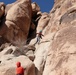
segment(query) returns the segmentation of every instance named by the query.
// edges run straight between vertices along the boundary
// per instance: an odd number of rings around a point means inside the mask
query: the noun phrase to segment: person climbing
[[[36,37],[37,39],[35,44],[38,44],[36,43],[40,44],[40,38],[41,40],[43,35],[44,36],[42,33],[42,29],[39,33],[35,33],[38,35]]]
[[[17,62],[16,64],[17,66],[16,71],[16,75],[24,75],[24,68],[22,67],[20,62]]]

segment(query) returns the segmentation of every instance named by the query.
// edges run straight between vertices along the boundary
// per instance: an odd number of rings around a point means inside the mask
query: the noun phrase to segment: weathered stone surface
[[[35,25],[36,27],[38,24],[38,22],[41,16],[41,13],[39,5],[36,3],[34,2],[31,4],[32,8],[32,21]]]
[[[60,2],[57,3],[61,5],[60,6],[56,8],[55,6],[57,6],[55,3],[53,10],[56,9],[55,12],[51,12],[50,15],[51,16],[50,21],[46,30],[48,30],[45,32],[49,31],[47,32],[50,33],[50,36],[53,36],[53,40],[51,44],[50,42],[50,44],[47,56],[45,67],[43,73],[43,75],[72,75],[76,74],[75,69],[76,66],[75,65],[76,60],[75,57],[75,53],[76,49],[75,51],[76,47],[75,46],[76,44],[75,39],[76,41],[75,37],[76,37],[75,31],[76,33],[76,26],[75,28],[76,21],[75,14],[76,16],[75,11],[76,4],[75,6],[76,0],[64,0],[66,1],[60,0],[55,0]]]
[[[14,3],[6,5],[5,12],[6,16],[8,11],[14,4],[15,6],[15,3]]]
[[[0,74],[3,75],[15,75],[16,71],[15,73],[16,66],[16,62],[20,61],[25,70],[25,75],[27,74],[28,75],[35,75],[35,66],[34,65],[27,57],[23,56],[15,57],[12,55],[7,55],[0,57],[0,62],[1,60],[0,67]],[[6,58],[5,59],[5,57],[6,57]]]
[[[0,52],[4,50],[4,48],[8,47],[12,44],[8,43],[4,43],[4,45],[2,41],[2,45],[0,47]]]
[[[16,0],[14,3],[8,4],[6,6],[5,10],[5,14],[7,14],[8,10],[13,6],[19,2],[20,2],[20,0]]]
[[[76,20],[76,5],[72,7],[61,17],[60,22],[61,23],[65,23],[69,24]]]
[[[76,62],[76,57],[75,59],[76,54],[75,56],[76,49],[75,45],[76,47],[76,41],[75,43],[76,39],[75,37],[76,37],[75,31],[76,33],[76,27],[72,26],[74,27],[71,26],[69,27],[67,27],[59,31],[55,37],[55,41],[54,39],[52,46],[49,51],[46,62],[44,73],[43,75],[49,75],[47,74],[52,75],[52,74],[55,75],[59,75],[59,74],[63,75],[68,74],[68,75],[72,74],[70,75],[76,74],[75,69],[76,71],[75,67],[76,68],[75,64]]]
[[[11,45],[9,46],[5,46],[4,44],[4,48],[0,53],[0,57],[4,55],[12,54],[16,56],[18,56],[22,54],[20,50],[17,49],[17,47]]]
[[[26,52],[26,56],[31,60],[34,61],[35,57],[34,52],[32,50],[28,50],[30,51]]]
[[[35,30],[36,26],[32,21],[30,28],[30,32],[31,31]]]
[[[4,15],[5,11],[5,4],[2,2],[0,2],[0,18]]]
[[[49,14],[47,13],[41,13],[40,10],[39,6],[36,6],[36,4],[32,5],[32,13],[30,13],[30,16],[33,12],[32,19],[28,19],[31,17],[27,16],[26,16],[27,20],[26,21],[28,20],[32,20],[32,22],[28,21],[30,22],[28,23],[34,23],[26,29],[23,29],[27,27],[23,26],[22,26],[23,24],[23,23],[20,19],[24,20],[23,19],[24,17],[22,15],[24,12],[19,16],[15,17],[18,13],[13,12],[12,14],[8,12],[11,11],[15,11],[14,10],[13,8],[17,9],[19,7],[15,8],[15,7],[21,3],[23,9],[23,7],[26,2],[22,3],[24,0],[17,0],[21,2],[19,2],[13,6],[11,7],[7,13],[6,20],[7,32],[5,36],[6,38],[7,33],[9,34],[8,39],[12,40],[14,36],[14,40],[16,41],[12,42],[18,46],[18,49],[15,47],[11,49],[11,47],[10,47],[7,49],[3,47],[4,48],[0,53],[0,63],[3,68],[2,67],[2,71],[0,68],[1,75],[3,74],[2,72],[4,67],[3,66],[7,64],[10,60],[11,61],[10,63],[14,61],[13,59],[17,59],[16,58],[21,56],[22,55],[23,55],[25,59],[25,55],[26,56],[33,61],[34,61],[35,67],[35,71],[33,69],[33,75],[34,75],[34,72],[36,72],[36,74],[35,75],[76,75],[76,67],[75,62],[76,64],[76,57],[75,59],[76,53],[76,0],[54,0],[55,3],[52,10],[51,10]],[[26,39],[26,37],[22,35],[25,35],[25,32],[29,33],[29,29],[33,30],[35,29],[34,25],[38,26],[37,27],[35,31],[38,33],[41,29],[42,30],[42,34],[45,36],[40,40],[40,44],[33,44],[35,43],[37,39],[33,37],[33,40],[31,37],[32,35],[30,35],[31,43],[30,41],[29,45],[26,45],[26,40],[24,40],[24,38]],[[12,70],[11,67],[9,71],[8,69],[6,73],[5,71],[4,74],[7,73],[5,74],[9,75],[8,72],[8,71],[11,72],[12,74],[13,75],[14,70],[12,66]],[[13,32],[18,33],[16,32],[20,33],[17,35],[10,36],[11,33],[14,34]],[[14,55],[9,57],[12,57],[10,58],[4,58],[6,55]],[[10,17],[8,16],[13,14],[15,14],[15,16],[14,17]],[[31,75],[32,73],[31,74],[32,66],[30,69],[30,72],[28,72]],[[26,62],[23,61],[25,65]],[[18,21],[19,21],[19,23],[15,22]],[[36,36],[36,32],[34,35],[35,36]],[[21,10],[20,8],[19,12]],[[29,10],[27,11],[31,12]],[[2,56],[3,56],[4,56],[3,59]],[[6,61],[5,62],[5,63],[2,62]],[[28,62],[27,62],[28,64],[30,63]],[[9,27],[9,32],[8,30]],[[29,9],[31,8],[27,8]],[[15,27],[16,25],[16,29]],[[21,39],[20,37],[21,35]],[[23,60],[25,60],[24,58]],[[17,20],[14,20],[15,19]],[[14,21],[11,21],[12,20]]]
[[[32,13],[33,17],[38,14],[36,13],[40,11],[40,8],[37,3],[34,2],[30,5],[32,5]]]
[[[23,0],[19,2],[10,8],[10,9],[7,13],[5,24],[6,24],[7,28],[6,34],[4,35],[6,39],[7,39],[11,42],[17,43],[16,42],[16,40],[20,40],[21,38],[21,41],[26,41],[27,39],[28,34],[30,26],[31,18],[31,5],[30,0]]]
[[[50,19],[48,14],[47,13],[43,13],[38,23],[37,29],[37,33],[40,33],[38,32],[42,30],[48,25],[49,19]]]
[[[36,75],[42,75],[43,73],[45,63],[47,54],[48,52],[48,48],[50,44],[50,42],[46,42],[44,41],[43,43],[38,46],[37,47],[36,45],[37,49],[35,52],[35,56],[34,63],[37,69]],[[43,46],[45,47],[42,47]]]
[[[35,57],[34,55],[35,47],[31,45],[26,46],[24,47],[25,46],[20,47],[16,47],[9,44],[5,44],[1,46],[0,55],[1,56],[5,55],[12,54],[15,56],[25,55],[26,56],[33,61]]]
[[[76,7],[75,2],[76,4],[76,0],[55,0],[55,4],[51,12],[50,11],[50,16],[49,16],[50,18],[49,23],[45,26],[46,27],[42,26],[39,28],[38,28],[41,23],[42,23],[43,19],[40,23],[41,18],[40,21],[39,19],[37,30],[39,33],[39,30],[43,30],[43,32],[44,36],[40,42],[42,42],[38,45],[34,45],[36,46],[35,58],[34,62],[36,67],[38,71],[37,70],[37,75],[74,75],[76,74],[75,69],[76,71],[76,65],[75,67],[76,60],[75,56],[76,48],[76,41],[75,43],[76,39],[75,40],[76,34],[75,35],[76,30],[76,25],[75,27],[76,21],[76,9],[75,9]],[[45,24],[44,22],[46,21],[43,22]]]
[[[34,61],[35,57],[34,53],[35,49],[34,45],[27,45],[24,47],[24,51],[23,51],[26,56],[31,60]]]

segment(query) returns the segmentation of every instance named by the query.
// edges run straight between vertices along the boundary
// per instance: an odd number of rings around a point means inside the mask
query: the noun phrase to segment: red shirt
[[[16,70],[16,74],[19,74],[24,75],[24,71],[23,67],[17,67]]]
[[[21,67],[21,63],[19,62],[18,61],[16,65],[17,65],[16,71],[16,75],[18,74],[23,75],[24,75],[24,69],[25,68]]]

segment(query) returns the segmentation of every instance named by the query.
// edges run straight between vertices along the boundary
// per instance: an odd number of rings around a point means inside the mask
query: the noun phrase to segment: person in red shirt
[[[16,71],[16,75],[24,75],[24,68],[22,67],[20,62],[17,62],[16,64],[17,66]]]

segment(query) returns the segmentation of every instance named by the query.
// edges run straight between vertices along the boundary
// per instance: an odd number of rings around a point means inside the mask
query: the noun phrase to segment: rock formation
[[[30,27],[31,19],[31,12],[32,14],[31,9],[31,4],[30,0],[24,0],[17,2],[15,5],[10,8],[10,11],[9,9],[6,15],[5,20],[2,26],[3,30],[5,30],[3,34],[2,33],[3,31],[0,32],[1,35],[8,40],[13,43],[16,44],[16,39],[20,40],[21,41],[25,41],[25,44],[27,39],[27,38]]]
[[[37,31],[38,30],[41,28],[43,29],[43,32],[42,32],[44,35],[43,39],[41,40],[41,44],[38,46],[36,46],[35,60],[34,61],[35,65],[38,69],[38,71],[37,75],[71,75],[76,74],[75,71],[76,70],[74,65],[75,63],[75,50],[76,52],[75,47],[75,31],[76,15],[76,8],[75,10],[76,4],[75,6],[76,0],[56,0],[54,5],[52,9],[49,14],[50,20],[46,26],[45,28],[45,24],[43,24],[42,23],[42,20],[40,23],[41,18],[38,23],[39,23],[37,27]],[[39,25],[42,24],[43,25],[41,26]],[[40,28],[38,28],[39,26]],[[44,23],[45,21],[43,22]]]
[[[40,10],[39,4],[38,6],[37,3],[31,3],[31,0],[18,0],[12,4],[6,5],[5,10],[5,14],[3,13],[4,16],[1,15],[2,18],[0,24],[1,25],[0,28],[0,75],[10,75],[11,72],[11,75],[15,75],[15,68],[16,68],[15,64],[17,61],[21,61],[22,64],[25,69],[26,67],[25,74],[30,75],[76,75],[76,54],[76,26],[75,28],[76,20],[76,0],[54,0],[54,5],[50,13],[45,13],[47,12],[42,13]],[[38,33],[41,29],[44,36],[40,41],[40,44],[34,44],[36,41],[36,33]],[[1,13],[3,12],[2,10]]]
[[[0,2],[0,20],[3,15],[4,15],[5,11],[5,4],[2,2]]]
[[[15,75],[16,71],[15,73],[16,63],[16,62],[20,61],[25,70],[25,74],[30,75],[35,75],[35,67],[33,63],[33,62],[30,61],[27,57],[23,56],[16,57],[12,55],[4,55],[4,56],[0,58],[1,63],[0,66],[0,74],[3,75]],[[5,59],[5,57],[6,57],[6,58]],[[4,64],[4,62],[5,62],[5,63]]]

